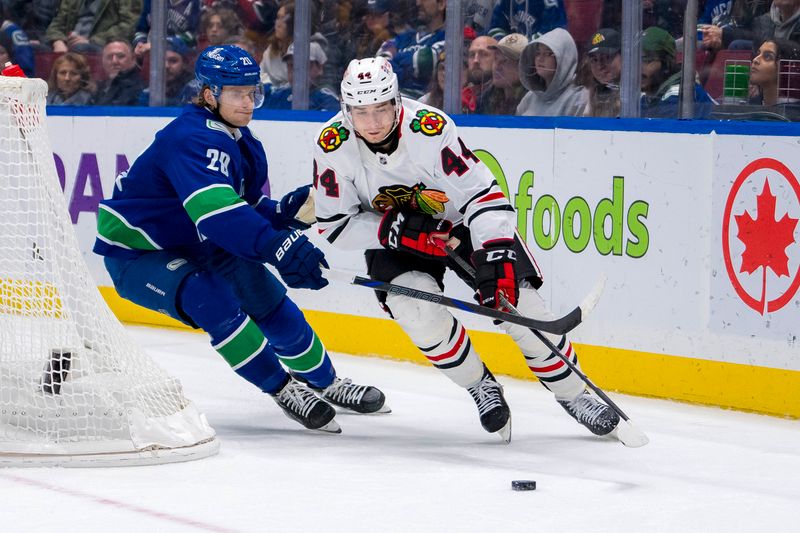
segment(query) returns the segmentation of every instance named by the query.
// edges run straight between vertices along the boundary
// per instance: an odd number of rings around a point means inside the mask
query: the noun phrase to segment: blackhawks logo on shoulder
[[[442,115],[427,109],[422,109],[416,112],[416,117],[410,122],[410,127],[413,132],[419,132],[427,136],[433,136],[440,135],[446,123],[446,121]]]
[[[343,142],[349,138],[350,134],[349,130],[342,126],[340,121],[338,121],[333,123],[322,131],[317,142],[320,147],[326,152],[331,152],[337,149]]]

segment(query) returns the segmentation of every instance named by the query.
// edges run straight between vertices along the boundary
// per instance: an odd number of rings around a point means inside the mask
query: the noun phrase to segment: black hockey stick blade
[[[539,320],[509,313],[439,294],[432,293],[369,278],[342,271],[327,269],[322,269],[323,276],[330,281],[338,281],[398,295],[438,304],[448,307],[546,332],[557,335],[564,335],[580,324],[583,317],[596,303],[602,290],[602,284],[594,289],[583,303],[562,317],[551,320]]]

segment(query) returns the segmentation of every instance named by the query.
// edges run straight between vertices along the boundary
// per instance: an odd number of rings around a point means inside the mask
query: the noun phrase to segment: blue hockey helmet
[[[209,87],[216,98],[219,98],[224,86],[252,86],[256,87],[255,100],[255,108],[260,107],[264,99],[263,87],[260,80],[260,67],[252,56],[246,50],[234,45],[224,45],[220,46],[211,46],[202,51],[195,64],[195,75],[200,84]]]

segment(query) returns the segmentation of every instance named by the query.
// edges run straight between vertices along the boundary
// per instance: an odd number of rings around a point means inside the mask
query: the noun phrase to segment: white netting
[[[0,77],[0,464],[25,464],[38,461],[48,464],[103,464],[109,462],[136,464],[185,460],[213,454],[218,446],[212,429],[183,394],[179,382],[165,373],[135,344],[102,299],[82,257],[55,170],[52,153],[46,133],[45,112],[46,85],[42,80]]]

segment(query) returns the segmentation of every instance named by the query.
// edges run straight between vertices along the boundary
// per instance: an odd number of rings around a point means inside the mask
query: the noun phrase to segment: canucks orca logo
[[[442,115],[426,109],[421,109],[416,114],[416,118],[411,121],[410,127],[413,132],[420,132],[427,136],[433,136],[440,135],[446,123],[445,119]]]
[[[444,192],[436,189],[428,189],[422,182],[410,188],[404,185],[396,185],[380,187],[379,192],[371,202],[373,207],[380,212],[384,212],[390,208],[407,209],[424,213],[430,215],[436,215],[445,211],[445,205],[449,200]]]
[[[341,122],[337,121],[324,129],[321,133],[317,142],[320,147],[326,152],[331,152],[337,149],[343,142],[349,138],[350,133],[345,127],[341,126]]]

